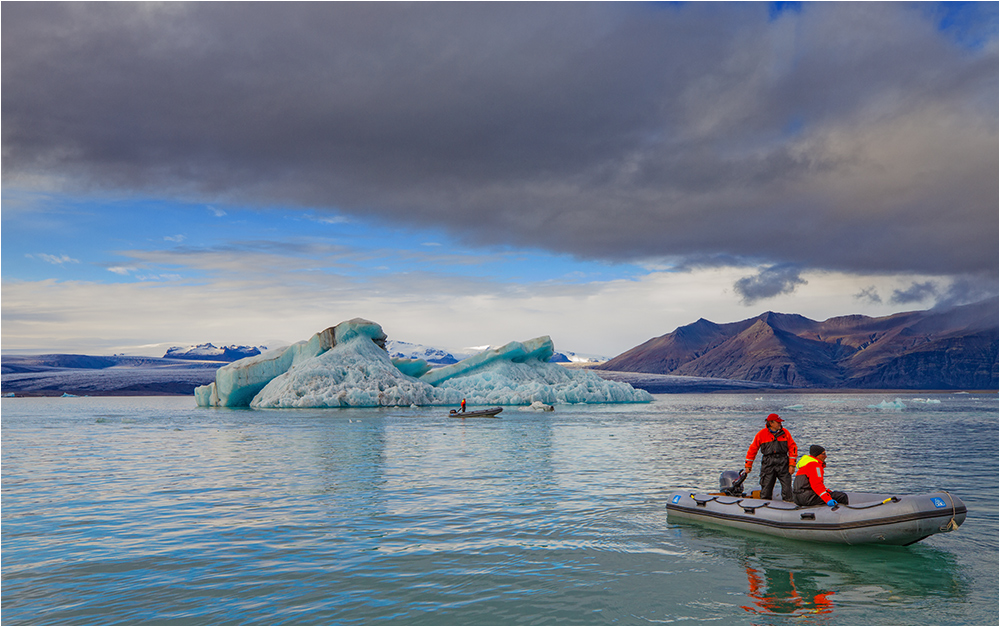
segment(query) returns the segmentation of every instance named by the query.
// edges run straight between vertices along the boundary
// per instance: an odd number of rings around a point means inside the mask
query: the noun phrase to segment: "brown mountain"
[[[819,322],[798,315],[769,312],[741,322],[718,324],[703,319],[635,347],[598,367],[603,370],[737,379],[805,387],[879,389],[996,389],[998,385],[998,340],[1000,336],[1000,303],[996,297],[973,305],[902,313],[879,318],[857,315],[838,317]]]

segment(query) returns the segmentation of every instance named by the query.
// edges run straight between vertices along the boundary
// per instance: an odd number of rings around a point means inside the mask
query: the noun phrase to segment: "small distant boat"
[[[449,415],[452,417],[459,417],[463,418],[474,417],[494,417],[502,411],[501,407],[486,408],[488,409],[467,411],[463,412],[452,409]]]

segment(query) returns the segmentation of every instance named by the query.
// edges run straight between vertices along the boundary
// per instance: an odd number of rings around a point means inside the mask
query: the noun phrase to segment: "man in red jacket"
[[[778,415],[772,413],[765,420],[766,427],[758,432],[748,450],[745,463],[745,469],[748,475],[751,470],[754,460],[759,450],[762,456],[760,479],[761,486],[760,499],[771,499],[775,482],[780,480],[782,499],[786,501],[792,501],[792,474],[797,456],[797,447],[792,437],[782,426],[783,421]]]
[[[795,479],[793,491],[795,503],[801,506],[818,506],[824,503],[834,509],[838,504],[849,505],[848,494],[838,491],[828,491],[823,482],[823,476],[826,463],[827,454],[822,446],[812,444],[809,451],[809,455],[804,455],[797,465],[798,470]]]

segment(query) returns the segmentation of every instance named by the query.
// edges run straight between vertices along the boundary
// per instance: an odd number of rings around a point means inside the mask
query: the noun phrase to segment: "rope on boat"
[[[940,531],[947,532],[953,531],[958,529],[959,525],[955,522],[956,508],[954,503],[954,499],[950,493],[946,491],[942,491],[949,497],[952,505],[952,516],[950,520],[939,528]]]
[[[900,501],[899,497],[893,496],[880,501],[863,505],[852,505],[838,504],[837,508],[842,507],[854,510],[862,510],[880,506],[890,503],[896,503]],[[722,505],[734,505],[740,507],[754,509],[767,507],[771,504],[765,500],[759,505],[749,506],[745,506],[741,503],[745,498],[733,497],[739,499],[732,503],[719,503]],[[688,495],[701,507],[705,507],[709,503],[717,500],[718,496],[714,495],[707,499],[703,500],[699,500],[693,492]],[[945,530],[943,526],[941,531],[950,531],[958,528],[958,525],[954,523],[954,516],[955,506],[952,498],[953,515],[952,519],[946,526],[952,527]],[[795,511],[801,509],[810,509],[816,506],[803,506],[796,504],[794,508],[786,511]],[[786,508],[771,508],[779,510],[786,510]],[[782,502],[793,503],[787,501]]]
[[[891,502],[894,503],[899,502],[899,498],[895,496],[891,497],[878,502],[861,505],[848,505],[838,504],[838,507],[844,507],[848,509],[859,510],[868,509],[874,507],[880,506]]]

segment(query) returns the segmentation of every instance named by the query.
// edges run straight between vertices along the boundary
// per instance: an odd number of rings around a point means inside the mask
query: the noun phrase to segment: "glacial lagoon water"
[[[657,395],[651,404],[562,406],[545,413],[509,407],[496,419],[462,420],[448,417],[446,408],[299,410],[198,409],[193,398],[19,398],[2,400],[2,623],[25,624],[407,624],[412,625],[641,624],[998,624],[998,400],[996,394],[759,394]],[[665,497],[672,489],[713,489],[722,470],[738,468],[752,436],[772,410],[781,414],[800,447],[822,442],[830,452],[826,483],[836,489],[909,493],[943,489],[960,496],[970,509],[962,528],[907,547],[847,547],[800,543],[666,520]]]

